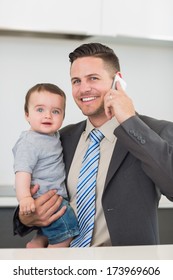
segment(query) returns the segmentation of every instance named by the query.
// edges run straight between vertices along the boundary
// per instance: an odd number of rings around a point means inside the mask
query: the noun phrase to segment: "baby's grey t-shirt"
[[[32,181],[31,182],[32,185],[39,184],[40,188],[34,197],[35,198],[39,196],[44,193],[50,189],[57,189],[57,193],[62,196],[66,198],[67,194],[66,187],[64,182],[65,178],[65,168],[63,160],[62,148],[60,139],[59,132],[58,132],[51,136],[33,131],[30,130],[22,132],[20,136],[13,149],[14,159],[14,172],[27,172],[31,174]]]

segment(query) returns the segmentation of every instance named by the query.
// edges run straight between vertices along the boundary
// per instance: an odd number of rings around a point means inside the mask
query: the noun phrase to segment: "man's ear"
[[[118,75],[121,79],[122,77],[122,76],[121,72],[117,72],[116,75]]]

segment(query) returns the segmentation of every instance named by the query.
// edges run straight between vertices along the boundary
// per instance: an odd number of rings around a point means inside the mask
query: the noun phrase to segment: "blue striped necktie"
[[[96,199],[95,191],[97,174],[98,170],[98,166],[100,155],[100,142],[104,136],[99,130],[95,129],[91,131],[89,136],[90,140],[89,146],[84,156],[81,169],[79,175],[77,189],[77,197],[76,201],[77,205],[77,214],[79,226],[80,234],[74,239],[72,241],[70,247],[89,247],[91,242],[94,225],[95,209],[95,197]]]

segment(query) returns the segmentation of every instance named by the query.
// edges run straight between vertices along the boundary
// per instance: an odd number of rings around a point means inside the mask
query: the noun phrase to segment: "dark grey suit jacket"
[[[126,121],[116,129],[114,133],[118,139],[112,156],[106,179],[104,190],[102,197],[102,204],[111,240],[113,246],[122,245],[150,245],[159,243],[158,224],[157,210],[161,192],[173,201],[173,123],[165,121],[160,121],[144,116],[137,115]],[[84,121],[77,124],[67,126],[60,131],[63,148],[67,177],[70,167],[81,133],[85,130],[86,122]]]

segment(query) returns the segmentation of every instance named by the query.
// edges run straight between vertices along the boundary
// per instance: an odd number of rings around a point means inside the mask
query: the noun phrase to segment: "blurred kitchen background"
[[[133,100],[137,111],[155,118],[173,121],[173,77],[173,27],[172,0],[86,0],[0,0],[0,118],[1,122],[0,155],[0,248],[13,248],[24,247],[26,242],[31,236],[23,238],[13,236],[12,227],[12,221],[14,210],[17,204],[13,187],[14,181],[12,148],[21,131],[29,128],[25,120],[23,107],[25,95],[28,89],[37,83],[48,82],[57,84],[67,93],[67,107],[64,125],[81,121],[84,117],[76,106],[71,95],[71,87],[69,73],[69,63],[68,54],[81,44],[91,42],[99,42],[107,45],[114,49],[120,60],[122,74],[127,83],[127,92]],[[160,226],[160,236],[161,244],[173,244],[173,203],[162,197],[158,210]]]

